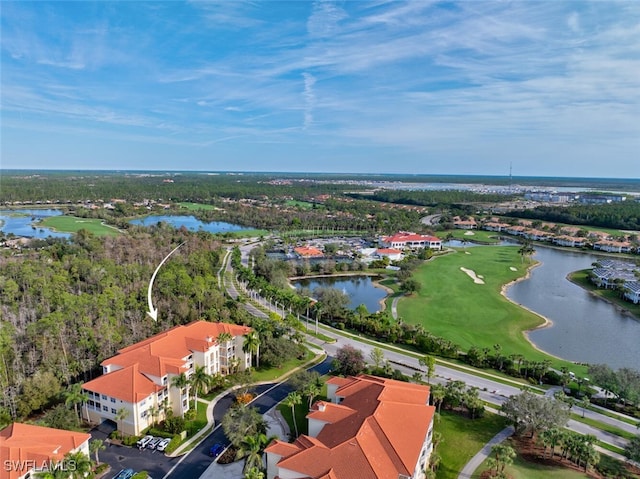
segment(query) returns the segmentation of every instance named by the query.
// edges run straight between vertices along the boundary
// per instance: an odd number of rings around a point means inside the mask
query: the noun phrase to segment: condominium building
[[[300,436],[292,443],[275,441],[267,447],[267,479],[424,479],[432,449],[433,423],[435,408],[429,405],[429,387],[405,382],[365,375],[343,378],[333,377],[327,383],[329,401],[317,401],[307,416],[309,434]]]
[[[169,409],[176,415],[181,415],[189,409],[189,387],[175,387],[174,378],[182,374],[189,378],[197,366],[202,366],[207,374],[228,374],[236,370],[240,371],[251,367],[251,354],[243,351],[244,337],[253,330],[249,327],[231,324],[197,321],[186,325],[178,326],[140,342],[119,350],[118,354],[102,362],[103,375],[84,384],[83,388],[89,398],[83,410],[84,419],[96,425],[105,421],[117,424],[117,429],[127,435],[137,435],[157,421],[162,420]]]

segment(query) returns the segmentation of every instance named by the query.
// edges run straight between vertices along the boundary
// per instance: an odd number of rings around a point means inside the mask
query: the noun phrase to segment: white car
[[[164,451],[170,442],[172,440],[169,438],[165,438],[161,440],[156,447],[156,450],[160,451]]]
[[[154,438],[154,437],[150,435],[147,435],[137,441],[136,444],[138,448],[143,448],[147,446]]]

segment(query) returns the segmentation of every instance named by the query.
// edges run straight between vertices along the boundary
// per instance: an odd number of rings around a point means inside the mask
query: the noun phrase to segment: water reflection
[[[543,264],[533,269],[530,278],[515,284],[508,289],[507,296],[511,299],[546,317],[552,321],[552,326],[533,331],[528,335],[536,345],[545,351],[563,358],[580,362],[609,364],[612,368],[629,367],[640,370],[640,355],[637,350],[640,343],[640,321],[621,311],[615,306],[595,297],[580,287],[570,282],[566,277],[571,272],[588,268],[600,257],[591,254],[562,251],[548,248],[537,247],[534,258]]]

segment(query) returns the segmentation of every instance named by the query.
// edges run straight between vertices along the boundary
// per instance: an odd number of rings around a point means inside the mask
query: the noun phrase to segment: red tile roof
[[[440,238],[434,236],[417,234],[408,232],[400,232],[396,234],[388,237],[384,237],[383,240],[386,243],[418,242],[422,241],[437,242],[441,242]]]
[[[225,323],[215,323],[204,321],[197,321],[186,325],[177,326],[164,332],[119,350],[118,354],[103,361],[101,366],[111,366],[117,369],[96,379],[84,384],[83,388],[130,402],[138,402],[155,391],[157,386],[148,376],[160,378],[170,373],[176,375],[186,371],[184,359],[194,351],[206,351],[217,341],[217,337],[223,333],[229,333],[232,337],[245,335],[252,331],[250,327]]]
[[[339,385],[335,395],[345,399],[339,404],[332,404],[321,401],[315,403],[307,418],[327,422],[315,438],[302,435],[291,445],[277,441],[267,448],[267,452],[282,456],[278,463],[279,467],[305,475],[311,478],[351,479],[357,477],[382,479],[397,478],[399,474],[412,475],[420,457],[420,453],[433,419],[435,408],[428,405],[429,387],[365,375],[355,378],[332,378],[328,383]]]
[[[101,376],[93,380],[83,384],[84,389],[102,394],[131,403],[137,403],[155,393],[159,392],[163,387],[155,383],[139,371],[139,364],[134,365],[123,368]]]
[[[15,479],[24,475],[27,471],[24,467],[39,468],[46,467],[63,459],[64,455],[77,449],[92,437],[88,434],[19,423],[13,423],[0,431],[0,464],[2,468],[2,479]],[[7,464],[14,466],[7,468]],[[22,466],[23,470],[17,470]]]
[[[323,252],[317,248],[311,246],[307,246],[305,247],[298,247],[294,248],[294,251],[299,255],[305,257],[316,257],[323,256]]]

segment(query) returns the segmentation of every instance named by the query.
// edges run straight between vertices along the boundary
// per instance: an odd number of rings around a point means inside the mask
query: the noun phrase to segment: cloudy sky
[[[68,2],[1,2],[1,168],[344,172],[507,175],[512,164],[514,175],[640,178],[640,1],[466,1],[460,2],[340,1],[228,1],[216,2],[138,1]]]

